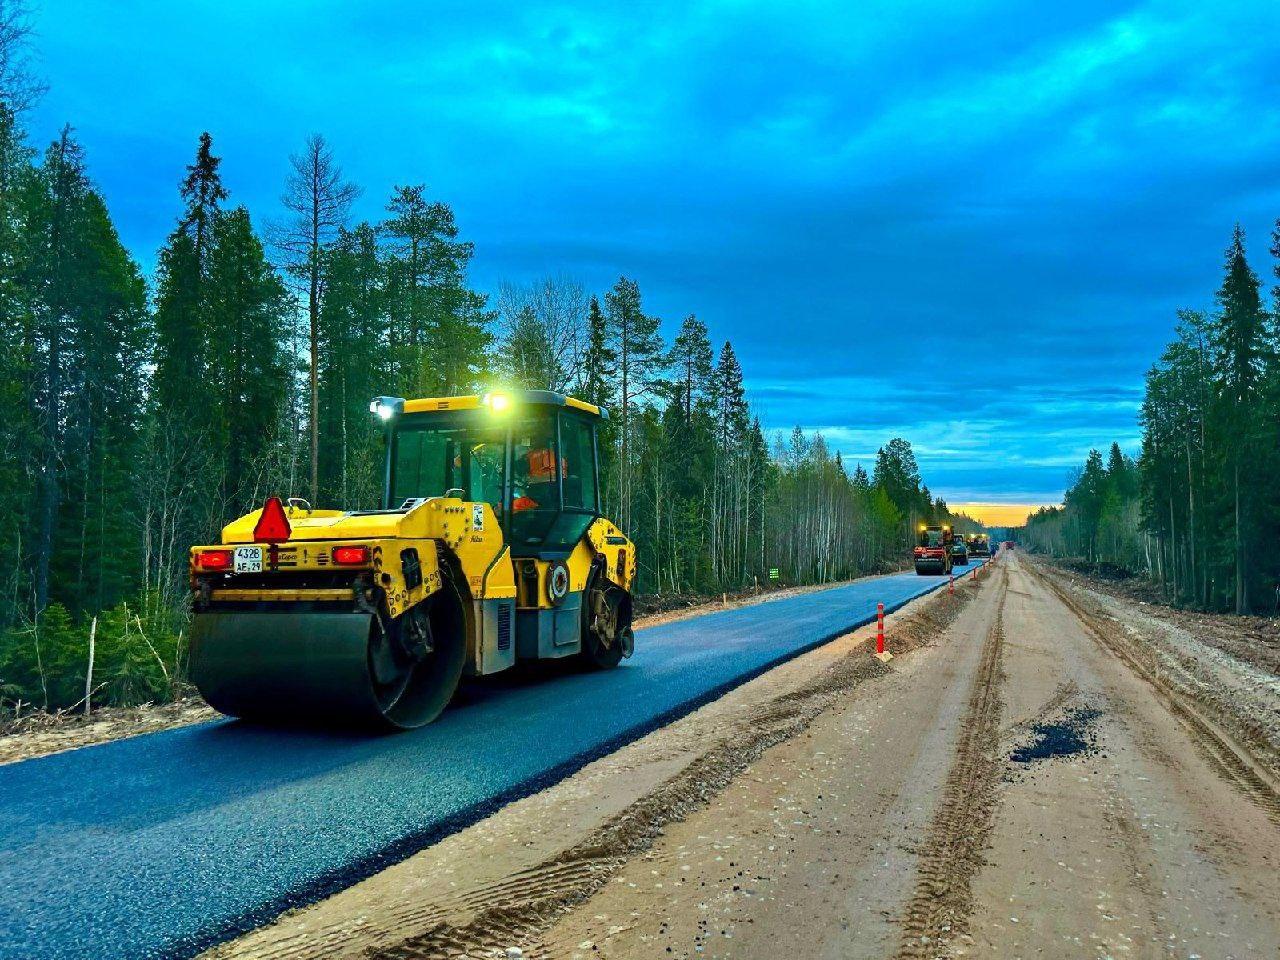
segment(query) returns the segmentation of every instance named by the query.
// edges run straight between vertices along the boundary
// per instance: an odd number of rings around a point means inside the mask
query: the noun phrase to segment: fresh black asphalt
[[[877,601],[890,610],[945,583],[945,578],[900,574],[728,610],[638,631],[635,656],[614,671],[516,681],[495,677],[472,684],[441,720],[417,732],[376,737],[266,729],[229,721],[216,721],[0,766],[0,960],[183,957],[266,922],[286,909],[318,899],[411,854],[519,796],[527,795],[762,672],[874,618]]]

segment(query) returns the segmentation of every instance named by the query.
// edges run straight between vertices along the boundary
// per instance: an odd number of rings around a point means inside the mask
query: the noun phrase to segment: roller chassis
[[[430,721],[443,709],[462,675],[497,673],[521,660],[576,657],[592,668],[611,668],[632,652],[630,584],[635,574],[634,546],[608,521],[598,517],[566,561],[511,557],[488,505],[437,497],[416,503],[408,511],[318,516],[319,512],[291,511],[297,533],[339,532],[347,523],[440,535],[299,540],[270,545],[270,558],[261,573],[202,572],[195,558],[205,547],[193,548],[192,678],[211,706],[230,715],[260,721],[320,722],[411,728]],[[556,606],[573,602],[581,612],[547,644],[527,643],[519,625],[555,617]],[[369,567],[342,572],[330,561],[336,548],[358,543],[369,547]],[[567,573],[566,595],[557,601],[550,596],[551,570],[558,565]],[[251,514],[224,530],[223,546],[241,543]],[[430,673],[433,683],[416,685],[411,678]]]
[[[950,572],[950,565],[941,560],[916,560],[914,564],[915,572],[919,575],[944,575]]]

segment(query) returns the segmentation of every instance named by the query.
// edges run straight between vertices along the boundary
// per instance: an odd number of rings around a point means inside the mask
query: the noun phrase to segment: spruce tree
[[[41,431],[31,393],[36,358],[34,337],[38,282],[33,266],[40,245],[38,236],[30,228],[32,210],[42,185],[32,169],[33,151],[28,147],[13,110],[0,102],[0,402],[7,413],[0,420],[0,512],[13,520],[0,526],[0,630],[11,625],[20,613],[17,599],[28,592],[26,550],[33,539],[30,523]]]
[[[50,573],[62,496],[65,430],[64,409],[67,394],[68,338],[76,322],[77,297],[80,290],[85,199],[89,191],[81,149],[66,126],[58,139],[47,149],[41,171],[41,186],[34,230],[44,238],[32,263],[39,291],[33,328],[40,353],[36,402],[43,415],[40,439],[40,465],[33,587],[36,612],[43,611],[50,598]]]
[[[207,384],[209,325],[209,294],[204,288],[209,268],[214,227],[227,192],[219,176],[220,159],[212,154],[212,137],[206,132],[200,136],[195,160],[189,167],[179,191],[184,204],[177,226],[158,255],[156,306],[156,369],[154,379],[154,395],[162,414],[186,425],[196,434],[213,426],[207,419],[208,406],[203,399]]]
[[[711,392],[714,354],[705,324],[691,314],[683,322],[680,333],[674,340],[669,362],[677,375],[674,385],[686,423],[692,421],[696,402],[704,402]]]
[[[903,438],[894,438],[878,451],[873,474],[873,485],[883,489],[903,517],[910,519],[919,508],[920,479],[919,468],[910,443]]]
[[[388,242],[388,303],[392,351],[397,392],[406,396],[443,395],[475,387],[488,369],[487,352],[492,339],[487,327],[491,321],[484,297],[466,288],[466,269],[473,252],[472,243],[459,241],[454,214],[446,204],[427,200],[425,185],[396,187],[387,208],[389,216],[379,229]]]
[[[1250,606],[1250,561],[1258,535],[1254,525],[1254,492],[1248,466],[1260,443],[1259,387],[1264,367],[1266,322],[1260,295],[1260,282],[1246,260],[1243,231],[1237,223],[1226,256],[1223,283],[1216,296],[1219,312],[1212,329],[1219,365],[1218,405],[1224,440],[1229,502],[1227,506],[1234,543],[1234,588],[1236,613],[1246,613]]]
[[[379,435],[369,424],[368,402],[371,397],[385,393],[392,378],[386,329],[386,296],[382,282],[383,268],[373,227],[363,223],[351,231],[342,231],[325,255],[326,284],[320,319],[320,463],[321,501],[346,508],[367,507],[377,502],[376,469]]]
[[[577,392],[581,399],[604,408],[610,407],[616,394],[616,384],[615,380],[617,357],[610,345],[607,321],[596,296],[592,296],[589,304],[587,326],[587,344],[581,369],[581,377]]]
[[[266,492],[263,487],[264,453],[280,432],[289,365],[285,346],[291,300],[279,276],[267,261],[262,242],[254,233],[247,210],[241,207],[219,215],[214,224],[207,282],[211,296],[207,311],[209,323],[209,383],[203,394],[214,412],[213,440],[223,462],[223,495],[232,515],[244,512]],[[210,396],[210,388],[216,391],[216,399]]]
[[[146,286],[139,269],[119,240],[101,196],[91,190],[83,199],[75,319],[68,331],[67,397],[64,452],[63,509],[54,557],[56,587],[51,592],[73,609],[90,613],[117,603],[135,591],[141,564],[140,550],[121,548],[136,541],[136,472],[147,369],[153,332],[147,307]]]
[[[617,393],[617,357],[610,345],[607,321],[596,296],[591,296],[587,316],[587,340],[581,365],[576,393],[579,398],[600,407],[609,413],[609,419],[602,421],[597,427],[597,447],[600,459],[599,473],[602,485],[602,501],[605,505],[616,503],[617,451],[618,411],[615,404]]]
[[[712,390],[716,413],[715,418],[717,439],[723,449],[728,452],[736,450],[745,438],[749,423],[749,410],[746,398],[743,371],[730,342],[725,341],[714,371]]]

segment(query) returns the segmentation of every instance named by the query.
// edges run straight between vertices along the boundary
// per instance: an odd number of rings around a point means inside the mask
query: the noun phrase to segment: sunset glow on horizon
[[[1057,506],[1057,504],[1021,504],[972,502],[948,504],[952,512],[963,513],[989,527],[1016,527],[1025,525],[1027,517],[1044,506]]]

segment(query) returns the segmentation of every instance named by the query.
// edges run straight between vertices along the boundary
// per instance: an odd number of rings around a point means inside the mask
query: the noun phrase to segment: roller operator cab
[[[193,606],[191,677],[207,701],[223,713],[251,719],[373,724],[408,729],[430,722],[446,707],[462,676],[492,674],[524,661],[573,658],[592,668],[612,668],[633,651],[631,586],[637,569],[634,545],[602,514],[597,431],[606,413],[593,405],[543,390],[429,399],[376,398],[370,410],[387,433],[382,509],[359,511],[314,510],[303,501],[270,499],[265,506],[225,526],[220,544],[191,550]]]
[[[915,570],[918,575],[939,574],[950,574],[952,567],[952,553],[951,549],[953,538],[950,526],[932,526],[921,524],[918,529],[917,544],[914,549],[913,556]]]

